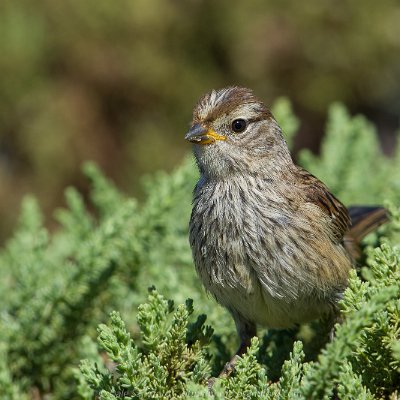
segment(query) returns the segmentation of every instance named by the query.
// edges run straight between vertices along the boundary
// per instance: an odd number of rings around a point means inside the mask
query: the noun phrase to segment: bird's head
[[[238,87],[230,87],[218,90],[213,90],[202,97],[194,108],[192,126],[184,138],[194,144],[194,153],[201,173],[211,177],[223,178],[233,173],[257,173],[266,170],[271,174],[276,168],[280,168],[291,162],[291,158],[279,126],[266,106],[258,99],[254,95],[250,89]]]

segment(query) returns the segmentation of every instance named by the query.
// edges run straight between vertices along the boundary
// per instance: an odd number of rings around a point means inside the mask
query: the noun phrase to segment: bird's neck
[[[290,159],[290,162],[284,163],[280,162],[272,163],[263,163],[259,165],[254,164],[245,168],[233,168],[223,171],[219,170],[219,171],[214,170],[200,169],[201,182],[205,183],[209,183],[230,182],[242,182],[250,179],[254,181],[261,179],[266,181],[275,182],[282,180],[289,182],[295,178],[296,167]]]
[[[255,175],[270,176],[278,179],[282,174],[286,175],[295,168],[289,151],[282,138],[282,143],[274,146],[266,146],[263,142],[258,146],[243,148],[233,146],[226,148],[217,145],[210,147],[194,146],[194,153],[200,173],[204,176],[207,181],[218,180],[226,180]]]

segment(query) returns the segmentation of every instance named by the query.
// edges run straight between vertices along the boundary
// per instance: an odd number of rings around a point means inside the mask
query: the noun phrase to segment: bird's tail
[[[365,236],[380,226],[388,221],[388,214],[385,208],[377,206],[350,206],[348,209],[351,220],[351,226],[349,231],[344,238],[344,244],[349,253],[356,259],[361,255],[360,242]]]

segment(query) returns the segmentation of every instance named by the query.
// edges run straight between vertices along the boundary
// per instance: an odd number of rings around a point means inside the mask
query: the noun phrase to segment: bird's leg
[[[332,342],[334,339],[336,335],[336,324],[342,324],[343,322],[343,318],[340,314],[338,310],[334,310],[336,311],[331,315],[329,320],[329,324],[331,328],[329,334],[329,342]]]
[[[246,320],[241,316],[236,314],[233,314],[234,319],[236,324],[237,331],[241,341],[240,345],[237,351],[230,361],[226,363],[223,369],[219,375],[219,377],[229,377],[235,369],[235,365],[239,357],[243,355],[247,350],[251,343],[251,339],[256,335],[256,325],[253,323]]]
[[[235,365],[239,357],[243,355],[247,350],[251,343],[251,339],[256,335],[256,325],[253,323],[246,320],[241,316],[233,312],[232,314],[234,318],[238,334],[240,338],[241,342],[239,347],[237,351],[230,361],[226,363],[224,367],[220,373],[218,377],[221,378],[227,378],[233,373],[235,369]],[[212,387],[215,382],[215,378],[210,378],[208,381],[208,388],[211,394],[212,392]]]

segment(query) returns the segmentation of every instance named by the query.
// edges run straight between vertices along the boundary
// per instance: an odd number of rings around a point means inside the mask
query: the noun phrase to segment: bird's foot
[[[234,356],[233,356],[229,362],[227,362],[222,370],[219,375],[218,378],[226,378],[230,377],[235,370],[235,366],[241,355],[242,356],[246,351],[250,344],[250,339],[246,339],[248,340],[242,340],[238,350]],[[208,380],[207,384],[210,394],[212,394],[212,388],[217,378],[213,377]]]
[[[239,357],[238,354],[234,355],[230,361],[226,363],[224,367],[218,376],[218,378],[224,378],[225,379],[229,377],[235,370],[235,365]],[[217,378],[213,377],[211,377],[207,382],[207,386],[210,394],[212,394],[212,388],[217,379]]]
[[[230,361],[226,363],[223,369],[219,375],[219,378],[228,378],[235,370],[235,366],[239,358],[239,355],[235,354]]]

